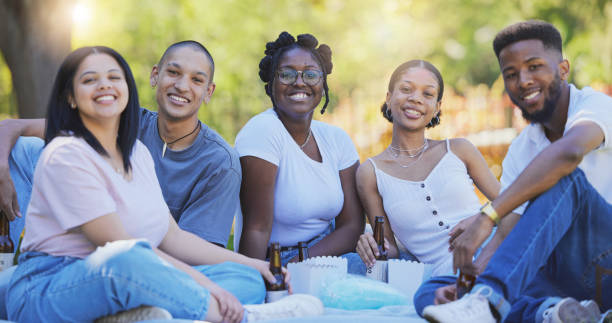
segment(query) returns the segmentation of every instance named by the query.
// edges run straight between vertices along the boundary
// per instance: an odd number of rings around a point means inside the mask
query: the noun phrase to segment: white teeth
[[[408,109],[404,110],[406,114],[408,114],[412,116],[419,117],[421,116],[421,113],[415,110],[411,109]]]
[[[188,102],[188,100],[184,98],[174,95],[170,95],[170,98],[173,100],[186,103]]]
[[[534,92],[524,97],[524,99],[527,99],[528,100],[533,98],[540,94],[540,91],[535,91],[537,92]]]
[[[94,100],[97,102],[104,101],[109,101],[114,100],[114,97],[111,95],[105,95],[103,96],[98,97]]]
[[[293,99],[303,99],[307,98],[307,95],[304,93],[297,93],[290,96]]]

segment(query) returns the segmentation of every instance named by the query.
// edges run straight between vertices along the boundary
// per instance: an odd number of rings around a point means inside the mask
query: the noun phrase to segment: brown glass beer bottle
[[[269,260],[270,258],[269,268],[276,280],[276,282],[272,283],[266,280],[265,279],[266,289],[266,302],[273,302],[280,299],[288,294],[288,291],[285,285],[284,276],[282,269],[280,257],[280,244],[277,242],[273,242],[270,247],[269,252]]]
[[[476,277],[468,274],[466,274],[460,271],[459,275],[457,279],[456,286],[457,299],[459,299],[465,295],[465,294],[470,292],[474,285]]]
[[[13,265],[14,251],[14,244],[10,236],[10,227],[9,222],[4,213],[0,210],[0,271],[1,271],[10,267]]]
[[[378,246],[378,251],[379,255],[377,257],[376,255],[376,260],[387,260],[387,250],[385,250],[384,243],[384,224],[385,222],[384,217],[380,216],[375,217],[374,238]]]
[[[308,251],[308,246],[306,242],[299,242],[298,245],[298,261],[301,262],[309,258]]]

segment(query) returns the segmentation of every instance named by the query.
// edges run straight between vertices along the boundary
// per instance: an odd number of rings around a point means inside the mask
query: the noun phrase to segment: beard
[[[543,123],[547,121],[552,117],[561,94],[561,79],[558,73],[551,84],[547,88],[548,97],[545,99],[544,104],[542,109],[533,113],[529,113],[525,107],[523,107],[519,101],[511,96],[510,97],[511,101],[521,110],[523,118],[530,123]]]

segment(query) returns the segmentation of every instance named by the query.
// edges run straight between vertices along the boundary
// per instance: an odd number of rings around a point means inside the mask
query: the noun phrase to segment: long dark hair
[[[108,156],[107,152],[93,135],[84,125],[77,109],[71,109],[68,97],[74,97],[74,77],[80,65],[87,56],[94,54],[108,54],[116,60],[124,72],[129,93],[128,103],[125,109],[121,114],[118,132],[117,143],[122,154],[124,171],[128,172],[131,168],[130,159],[132,149],[137,138],[139,126],[139,104],[137,90],[133,75],[127,63],[120,54],[110,48],[102,46],[82,47],[70,53],[65,59],[58,70],[51,93],[47,110],[47,124],[45,134],[45,145],[57,136],[66,135],[81,137],[96,151],[101,155]]]

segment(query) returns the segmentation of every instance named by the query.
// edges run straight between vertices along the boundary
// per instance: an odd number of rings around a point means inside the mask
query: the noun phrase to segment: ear
[[[385,103],[386,103],[388,108],[390,109],[390,101],[392,94],[391,92],[387,92],[386,97]]]
[[[76,109],[77,106],[75,101],[72,96],[73,95],[69,95],[67,99],[68,102],[71,109]]]
[[[436,107],[434,112],[434,116],[438,115],[438,114],[441,110],[441,106],[442,102],[441,100],[436,103]]]
[[[558,66],[559,68],[560,78],[563,80],[567,80],[569,76],[570,68],[570,64],[568,60],[567,59],[563,59],[559,64]]]
[[[207,92],[203,100],[205,104],[208,104],[213,94],[216,87],[216,84],[213,82],[209,82],[209,84],[206,91]]]
[[[153,88],[157,86],[158,79],[159,73],[159,68],[157,64],[153,66],[150,76],[150,84]]]

